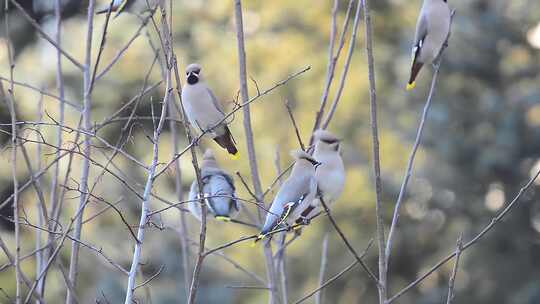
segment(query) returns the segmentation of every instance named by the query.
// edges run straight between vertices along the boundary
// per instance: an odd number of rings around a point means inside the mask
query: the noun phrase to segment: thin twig
[[[288,99],[287,98],[284,102],[286,108],[290,119],[292,123],[293,127],[295,131],[296,136],[301,149],[306,152],[306,148],[301,138],[300,132],[298,126],[294,117],[290,103]],[[280,173],[282,172],[278,172],[278,176]]]
[[[166,88],[161,110],[161,115],[157,127],[155,128],[152,140],[153,144],[153,154],[151,163],[147,172],[147,178],[142,200],[140,220],[137,235],[137,239],[141,242],[135,244],[133,256],[126,289],[126,295],[124,303],[128,304],[132,303],[133,294],[135,290],[135,281],[145,234],[145,224],[146,226],[149,210],[150,196],[158,161],[158,147],[160,135],[164,125],[167,111],[168,103],[171,95],[172,85],[170,74],[171,70],[169,65],[167,68],[168,72],[166,80]]]
[[[475,237],[465,244],[462,248],[462,252],[463,252],[475,244],[481,239],[501,221],[513,208],[519,200],[524,193],[532,186],[540,174],[540,170],[538,170],[533,177],[531,177],[527,183],[520,189],[518,193],[506,207],[495,217],[491,219],[490,223],[483,228]],[[428,270],[428,271],[412,282],[398,292],[387,300],[386,303],[387,304],[391,303],[413,288],[438,269],[449,261],[457,255],[455,251],[445,257]]]
[[[15,303],[19,304],[21,300],[21,284],[23,274],[20,265],[20,235],[19,212],[19,189],[17,171],[17,154],[18,142],[16,122],[17,120],[16,115],[15,102],[13,96],[13,82],[11,82],[7,94],[4,91],[3,84],[0,82],[0,98],[4,100],[9,110],[11,121],[11,171],[13,187],[13,212],[15,231],[15,255],[14,260],[15,270],[16,292]],[[8,4],[6,0],[4,13],[6,18],[5,19],[6,37],[8,37],[7,44],[8,54],[10,66],[10,74],[12,78],[14,66],[10,42],[9,39],[9,22],[7,15]]]
[[[81,70],[84,70],[85,67],[70,55],[64,50],[48,35],[43,31],[41,27],[16,0],[10,0],[11,3],[21,12],[23,16],[36,30],[42,37],[50,43],[57,49],[70,61],[77,67]]]
[[[29,84],[17,81],[14,80],[13,83],[10,79],[0,76],[0,81],[5,81],[9,83],[12,83],[17,86],[24,87],[43,95],[46,96],[50,97],[56,100],[60,103],[62,103],[66,104],[70,106],[77,111],[82,111],[81,107],[73,102],[69,101],[62,97],[58,96],[55,95],[42,89],[36,87]]]
[[[312,129],[312,136],[310,137],[309,146],[313,144],[314,139],[313,134],[320,126],[329,94],[331,86],[333,82],[336,65],[339,58],[345,42],[345,37],[350,21],[350,16],[354,0],[349,0],[347,9],[342,29],[339,37],[338,48],[335,55],[333,54],[335,41],[336,27],[336,21],[338,9],[338,1],[335,1],[332,10],[332,18],[328,51],[328,59],[326,79],[325,85],[321,97],[321,105],[316,115],[314,125]]]
[[[59,96],[59,124],[56,131],[56,143],[58,147],[61,147],[63,143],[62,134],[63,130],[61,125],[65,124],[65,93],[62,63],[62,55],[60,49],[56,49],[56,85]],[[58,183],[60,171],[60,162],[55,163],[51,179],[50,194],[50,211],[49,218],[57,219],[54,216],[60,202],[58,189]],[[61,46],[62,29],[61,6],[61,0],[55,0],[55,25],[56,35],[55,40],[57,45]],[[44,294],[45,290],[46,274],[38,283],[37,290],[40,294]],[[42,257],[42,261],[47,260],[50,253],[50,248],[43,252]],[[61,150],[56,150],[55,157],[60,158]],[[48,235],[48,239],[52,244],[53,238],[52,233]],[[40,262],[39,272],[41,272],[43,266]],[[52,230],[53,226],[50,224],[48,228]]]
[[[412,175],[413,166],[417,150],[421,142],[424,127],[431,104],[432,98],[434,93],[442,59],[442,56],[447,46],[450,35],[449,34],[437,58],[437,62],[434,66],[434,70],[431,84],[427,99],[423,109],[422,115],[416,135],[415,141],[408,159],[407,166],[405,170],[406,172],[401,185],[399,194],[396,203],[386,245],[385,254],[387,259],[386,262],[386,269],[388,269],[392,246],[393,239],[399,218],[399,214],[401,203],[405,196],[409,180]],[[451,13],[451,21],[450,25],[451,27],[453,17],[455,13],[455,9]]]
[[[336,231],[348,249],[353,255],[357,261],[362,267],[378,287],[379,283],[377,278],[365,263],[360,256],[353,247],[340,228],[337,223],[334,219],[329,208],[321,195],[319,195],[319,199],[328,218]]]
[[[321,285],[316,289],[295,302],[294,303],[294,304],[298,304],[303,302],[308,299],[315,294],[325,288],[332,283],[338,279],[343,275],[353,268],[358,264],[358,260],[356,260],[341,271],[329,279],[323,284]],[[370,240],[366,248],[362,254],[361,256],[362,258],[366,255],[370,248],[374,240]]]
[[[457,241],[456,248],[456,256],[451,276],[449,280],[449,283],[448,292],[446,304],[451,304],[454,298],[454,285],[459,265],[460,256],[462,251],[462,235],[460,235]]]
[[[345,84],[349,69],[350,64],[355,47],[356,43],[356,39],[359,21],[360,19],[361,5],[360,1],[358,1],[355,15],[354,20],[353,27],[349,44],[349,48],[338,86],[338,90],[336,92],[328,113],[322,125],[322,129],[327,129],[331,121],[336,110],[342,94]]]
[[[328,243],[328,233],[326,233],[323,239],[322,246],[321,255],[321,259],[319,271],[319,288],[323,287],[324,281],[325,272],[327,265]],[[322,290],[318,290],[315,295],[315,304],[321,304],[322,302]]]
[[[156,278],[156,277],[160,275],[164,268],[164,265],[161,265],[158,271],[153,275],[142,283],[134,287],[134,291],[135,290],[146,285]]]
[[[234,10],[239,68],[240,92],[242,103],[246,104],[249,100],[247,84],[246,61],[242,8],[241,0],[235,0]],[[250,110],[249,105],[243,108],[243,121],[250,168],[254,190],[258,200],[262,200],[262,189],[258,169],[252,128],[251,125]],[[277,302],[276,281],[276,276],[274,270],[274,264],[270,240],[265,240],[263,248],[265,258],[266,266],[268,287],[271,291],[269,295],[269,304],[273,304]],[[262,214],[258,208],[257,210],[260,222],[262,222]]]

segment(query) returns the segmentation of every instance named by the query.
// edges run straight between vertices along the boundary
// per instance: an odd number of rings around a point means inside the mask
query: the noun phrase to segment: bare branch
[[[361,6],[359,1],[358,3],[354,19],[353,27],[347,55],[340,79],[337,92],[336,92],[328,113],[324,122],[322,126],[323,129],[327,129],[336,110],[342,94],[345,84],[346,78],[348,74],[350,64],[355,47],[356,43],[356,39],[358,26],[360,18]]]
[[[70,55],[64,50],[48,35],[42,30],[40,26],[26,11],[18,2],[14,0],[10,0],[11,3],[22,13],[24,18],[36,29],[42,37],[50,43],[57,49],[70,61],[77,67],[81,70],[84,70],[85,67]]]
[[[332,225],[346,246],[358,262],[378,287],[379,281],[377,278],[365,263],[360,256],[353,247],[342,231],[339,227],[331,214],[330,210],[327,205],[322,196],[323,195],[318,195],[322,206],[326,214]]]
[[[353,268],[358,264],[358,259],[337,274],[332,277],[323,284],[313,291],[309,293],[305,296],[295,302],[294,303],[294,304],[298,304],[303,302],[308,299],[315,294],[325,288],[332,283],[338,279],[343,275]],[[361,256],[362,258],[366,255],[370,248],[374,240],[370,240],[366,248],[362,254]]]
[[[294,128],[297,139],[301,149],[306,152],[306,148],[301,138],[299,129],[298,127],[292,111],[290,103],[288,99],[286,99],[284,103],[288,113],[290,119]],[[280,173],[282,172],[278,172],[278,176]]]
[[[321,259],[319,273],[319,288],[323,287],[324,281],[324,276],[327,265],[328,243],[328,233],[326,233],[323,239],[322,246],[321,255]],[[315,304],[320,304],[322,303],[321,298],[322,300],[322,291],[320,290],[316,292],[315,297]]]
[[[94,6],[96,0],[89,0],[88,6],[87,21],[86,47],[85,62],[82,68],[83,72],[83,129],[89,131],[91,128],[91,106],[92,102],[91,95],[91,57],[93,30]],[[89,159],[91,150],[91,136],[85,133],[83,144],[83,154],[88,157],[83,158],[82,170],[80,183],[82,192],[88,192],[88,179],[90,168],[90,163]],[[75,290],[77,283],[79,252],[79,243],[72,241],[71,251],[69,273],[69,280]],[[80,198],[76,213],[79,215],[75,218],[75,226],[74,237],[80,239],[82,227],[82,217],[87,201],[87,195],[83,194]],[[66,304],[73,304],[75,295],[68,288],[66,298]]]
[[[521,197],[533,184],[540,174],[540,170],[539,169],[520,190],[516,196],[512,200],[498,215],[491,220],[489,224],[484,227],[475,237],[465,244],[463,246],[461,251],[463,252],[475,244],[481,239],[501,221],[513,208],[517,203]],[[456,256],[456,252],[453,252],[441,260],[437,263],[425,273],[402,289],[393,296],[388,299],[385,304],[391,303],[400,297],[411,289],[417,285],[434,272],[449,261]]]
[[[399,214],[401,203],[405,196],[409,180],[412,175],[413,166],[417,150],[421,142],[424,127],[431,104],[432,99],[435,89],[440,67],[440,63],[445,49],[448,42],[448,37],[440,52],[437,59],[438,63],[434,65],[434,70],[429,93],[424,106],[416,136],[412,149],[407,162],[406,172],[401,185],[399,194],[394,208],[394,212],[386,245],[385,254],[387,259],[386,262],[387,271],[388,271],[389,261],[391,253],[393,237],[396,229],[399,218]],[[452,11],[451,15],[452,17],[456,11]]]
[[[379,255],[379,282],[378,286],[379,296],[379,303],[382,304],[385,302],[387,295],[387,282],[386,278],[387,274],[386,267],[385,242],[385,232],[381,198],[382,188],[380,172],[379,145],[377,118],[377,99],[375,81],[375,76],[373,52],[372,39],[372,30],[369,4],[369,0],[363,0],[364,11],[365,31],[366,49],[368,68],[368,73],[370,97],[372,145],[373,171],[374,172],[376,196],[375,203],[377,226],[377,239]]]
[[[455,295],[454,294],[454,285],[457,272],[459,266],[459,262],[462,249],[462,235],[460,235],[457,241],[456,248],[456,258],[454,264],[454,265],[451,276],[449,280],[449,286],[448,291],[447,300],[446,304],[451,304]]]

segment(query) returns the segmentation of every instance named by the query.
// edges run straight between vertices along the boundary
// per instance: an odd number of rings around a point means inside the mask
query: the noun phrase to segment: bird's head
[[[339,151],[339,148],[341,140],[333,134],[326,130],[320,129],[316,131],[315,130],[314,137],[316,144],[316,148],[318,149],[322,149],[335,151]]]
[[[211,168],[218,167],[217,162],[217,161],[213,152],[211,149],[207,149],[204,154],[203,157],[201,167],[207,168]]]
[[[200,65],[196,63],[191,63],[186,69],[186,74],[187,82],[189,85],[193,85],[199,82],[199,81],[201,77],[201,71],[202,69]]]
[[[321,163],[314,159],[313,156],[302,150],[294,150],[292,151],[291,152],[291,156],[295,159],[296,163],[303,162],[311,165],[315,168],[322,164]]]

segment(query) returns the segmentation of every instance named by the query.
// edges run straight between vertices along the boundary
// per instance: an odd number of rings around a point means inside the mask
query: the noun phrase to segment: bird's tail
[[[224,128],[225,132],[221,135],[214,138],[214,139],[219,145],[227,150],[229,154],[231,154],[233,159],[237,159],[239,157],[239,153],[235,145],[235,143],[231,133],[228,127],[226,125]]]
[[[250,247],[255,247],[255,246],[260,240],[264,239],[267,235],[266,233],[260,233],[254,240],[251,244]]]
[[[231,220],[231,218],[227,216],[215,216],[215,219],[221,221],[226,222],[230,222]]]
[[[418,62],[415,60],[412,65],[411,70],[410,78],[407,84],[406,88],[408,91],[414,89],[416,85],[415,81],[423,65],[423,63]]]

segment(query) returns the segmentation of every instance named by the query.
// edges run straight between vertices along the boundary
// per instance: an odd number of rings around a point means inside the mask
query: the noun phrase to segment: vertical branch
[[[328,240],[328,233],[326,233],[323,239],[321,255],[321,260],[319,272],[319,289],[315,295],[315,304],[321,304],[322,302],[322,290],[320,290],[324,283],[325,269],[326,271],[327,262]]]
[[[458,270],[460,257],[463,249],[462,236],[461,234],[458,238],[456,245],[456,250],[455,255],[456,257],[451,276],[449,281],[449,285],[447,299],[446,304],[451,304],[454,298],[454,286],[455,280],[457,273]]]
[[[125,304],[131,304],[135,287],[135,281],[140,259],[145,232],[145,227],[147,223],[148,217],[151,192],[158,163],[158,156],[159,138],[164,125],[167,113],[168,105],[172,92],[172,80],[171,76],[172,66],[172,47],[169,43],[168,47],[162,39],[162,50],[164,54],[166,66],[166,88],[160,118],[157,127],[155,127],[152,141],[153,143],[153,155],[151,163],[148,170],[147,179],[143,195],[139,225],[137,235],[138,240],[135,245],[126,291]],[[167,38],[168,29],[166,25],[166,12],[161,2],[162,24]],[[156,31],[161,35],[160,29],[156,26]]]
[[[89,159],[91,150],[91,87],[91,57],[93,30],[94,4],[95,0],[89,0],[87,16],[86,51],[83,72],[83,124],[82,128],[86,131],[84,136],[83,145],[83,156],[82,173],[80,183],[81,187],[81,191],[79,203],[77,210],[77,217],[74,224],[74,239],[80,239],[84,209],[86,205],[88,194],[88,179],[90,168],[90,163]],[[72,241],[69,272],[69,280],[75,290],[76,288],[76,283],[78,271],[79,247],[79,242]],[[66,304],[72,304],[74,301],[74,296],[71,289],[67,289]]]
[[[241,0],[235,0],[235,17],[236,33],[238,54],[239,72],[240,86],[241,104],[244,104],[248,102],[249,98],[247,85],[246,58],[244,39],[243,20]],[[243,108],[243,122],[246,138],[249,162],[255,194],[261,199],[262,191],[258,169],[254,144],[253,134],[250,115],[250,105],[246,104]],[[261,215],[259,211],[259,217]]]
[[[167,40],[165,42],[161,37],[160,32],[156,25],[156,28],[165,54],[168,71],[167,76],[168,82],[171,77],[171,71],[174,69],[176,84],[176,92],[181,105],[180,110],[181,118],[188,141],[190,143],[189,148],[191,153],[192,163],[196,176],[199,192],[198,194],[200,198],[199,203],[201,206],[201,219],[197,257],[193,272],[189,289],[188,302],[190,304],[195,303],[196,297],[198,291],[200,274],[205,256],[204,251],[206,239],[207,219],[207,210],[206,205],[202,198],[204,197],[202,190],[202,180],[197,158],[195,145],[193,144],[194,140],[185,115],[185,111],[181,96],[181,84],[176,56],[172,47],[172,19],[170,19],[170,23],[171,28],[167,25],[166,12],[163,3],[160,3],[163,34]]]
[[[249,98],[248,94],[246,70],[246,56],[244,40],[244,35],[242,9],[242,5],[241,0],[235,0],[234,5],[238,57],[240,86],[241,103],[246,105],[243,108],[243,121],[249,161],[254,190],[259,200],[262,200],[262,190],[259,176],[251,124],[250,113],[250,107],[247,103]],[[277,299],[276,288],[276,280],[271,244],[270,240],[265,240],[263,249],[265,257],[267,272],[267,279],[270,291],[269,302],[271,304],[276,303]],[[259,207],[258,210],[259,220],[262,221],[262,214]]]
[[[179,209],[180,225],[180,231],[179,236],[181,244],[182,263],[185,289],[187,295],[189,292],[189,285],[191,279],[189,273],[189,255],[190,253],[187,241],[188,229],[184,212]],[[179,116],[176,108],[173,103],[176,103],[175,99],[171,95],[172,101],[169,105],[169,111],[171,119],[170,121],[171,137],[173,148],[173,157],[179,153],[178,132],[176,122]],[[175,182],[175,192],[176,196],[179,201],[183,201],[182,178],[182,173],[178,159],[174,160]]]
[[[185,213],[179,209],[180,223],[180,232],[179,234],[181,245],[182,262],[184,278],[184,287],[187,296],[189,293],[191,279],[190,272],[190,266],[189,262],[190,256],[190,252],[188,242],[188,228]],[[177,126],[174,120],[180,118],[183,120],[182,110],[177,107],[176,101],[173,96],[172,103],[170,103],[169,110],[171,118],[173,118],[170,122],[171,133],[173,146],[173,157],[179,153],[178,133]],[[179,160],[175,159],[174,163],[175,175],[175,186],[176,196],[180,202],[183,200],[182,179],[182,172],[181,172]],[[170,1],[169,13],[169,33],[168,38],[172,51],[173,37],[172,33],[173,25],[172,13],[173,9],[173,1]],[[178,78],[177,87],[181,87],[180,79]],[[176,62],[174,58],[174,63],[176,67]]]
[[[36,278],[41,271],[43,260],[44,254],[46,250],[39,250],[42,246],[41,237],[42,239],[42,233],[41,229],[36,229],[35,234],[35,247],[36,251],[35,258],[36,262],[35,269]],[[37,172],[41,171],[41,161],[42,145],[38,142],[40,142],[40,138],[41,128],[39,124],[36,128],[37,128],[36,141],[37,141],[36,156],[35,154],[37,165],[36,163],[36,168]],[[36,201],[36,206],[38,222],[37,222],[39,227],[43,227],[45,222],[44,217],[47,216],[46,209],[45,213],[42,207],[45,203]],[[41,94],[38,102],[37,121],[41,123],[43,119],[43,95]],[[43,290],[39,285],[37,291],[43,296]],[[36,301],[37,304],[43,303],[40,301]],[[39,177],[35,179],[39,181]]]
[[[131,266],[128,277],[128,281],[126,291],[125,304],[131,304],[135,287],[135,281],[145,234],[145,227],[147,223],[150,199],[150,195],[153,184],[154,177],[158,161],[158,151],[159,139],[164,123],[167,111],[168,101],[170,97],[171,84],[170,77],[167,80],[165,94],[161,111],[160,121],[154,131],[152,140],[153,144],[153,154],[151,163],[147,172],[147,178],[143,195],[140,218],[137,235],[137,239],[134,250]]]
[[[59,99],[59,124],[56,131],[56,146],[60,148],[62,145],[62,127],[65,121],[65,105],[64,101],[65,95],[63,78],[62,73],[62,55],[60,48],[56,48],[56,83]],[[55,210],[59,209],[58,187],[58,183],[60,168],[60,161],[57,161],[54,167],[51,179],[50,194],[50,209],[49,218],[53,219],[52,224],[56,218],[55,215]],[[61,47],[61,0],[55,0],[56,37],[55,38],[56,44]],[[39,281],[36,289],[42,296],[45,291],[46,274]],[[52,246],[42,252],[42,260],[46,261],[52,249]],[[49,233],[48,238],[49,242],[53,241],[54,237],[53,233]],[[57,148],[55,157],[60,157],[61,150]],[[39,272],[41,272],[43,265],[39,265]],[[50,231],[54,230],[51,225],[48,225]]]
[[[286,251],[286,232],[282,232],[279,236],[279,246],[278,251],[279,253],[276,258],[277,268],[275,273],[279,273],[280,278],[281,290],[281,296],[282,298],[281,303],[288,303],[287,272],[286,261],[285,257]]]
[[[379,296],[379,304],[385,303],[387,290],[386,273],[385,238],[383,215],[381,196],[382,189],[380,171],[379,146],[377,119],[377,107],[374,64],[372,40],[372,29],[369,5],[369,0],[363,0],[364,8],[365,33],[368,68],[368,73],[370,97],[372,142],[372,149],[373,167],[376,191],[376,197],[375,204],[377,223],[377,237],[379,257],[379,282],[378,286]]]
[[[316,114],[314,125],[312,130],[312,134],[317,130],[320,126],[329,94],[330,88],[334,78],[336,65],[344,45],[346,32],[347,32],[350,21],[350,16],[354,0],[349,0],[349,2],[346,13],[345,18],[338,42],[338,46],[335,56],[334,54],[337,14],[339,1],[335,1],[332,11],[332,18],[330,34],[330,39],[328,49],[328,59],[326,81],[321,98],[321,102],[319,110]],[[312,135],[309,142],[310,147],[313,143],[313,135]]]
[[[15,229],[15,243],[16,243],[14,263],[15,268],[16,294],[15,303],[19,304],[21,299],[21,281],[23,276],[20,264],[20,234],[19,211],[19,205],[18,194],[19,188],[17,176],[17,131],[16,122],[17,122],[15,106],[13,96],[13,90],[14,84],[13,80],[14,66],[15,68],[10,39],[8,7],[8,1],[6,0],[4,9],[5,31],[6,44],[10,69],[10,85],[8,89],[8,94],[5,94],[3,84],[0,83],[0,96],[7,104],[11,119],[11,144],[12,148],[11,153],[11,170],[13,182],[13,214]]]
[[[354,20],[349,47],[347,55],[340,79],[337,92],[336,92],[328,113],[322,126],[323,129],[327,129],[328,126],[336,110],[343,91],[350,64],[355,47],[356,41],[357,32],[360,16],[361,8],[362,4],[358,1],[355,15]]]
[[[17,176],[17,138],[16,115],[14,102],[11,96],[12,92],[10,87],[6,96],[2,85],[0,82],[0,96],[7,104],[11,118],[11,136],[12,134],[11,143],[11,170],[13,186],[13,216],[15,228],[15,241],[16,245],[14,262],[16,278],[16,294],[15,303],[20,303],[21,297],[21,282],[22,272],[20,266],[20,234],[19,211],[19,205],[18,194],[19,188]],[[8,43],[8,48],[10,47]]]
[[[281,303],[288,303],[287,273],[286,268],[285,250],[287,245],[286,240],[286,232],[279,233],[279,240],[278,242],[279,246],[277,250],[275,263],[277,264],[276,273],[280,275],[281,293]],[[282,169],[280,163],[280,158],[279,149],[280,148],[276,147],[274,162],[277,177],[282,174]],[[294,120],[288,101],[286,101],[286,106],[296,131],[300,145],[304,147],[298,132],[298,129]]]

